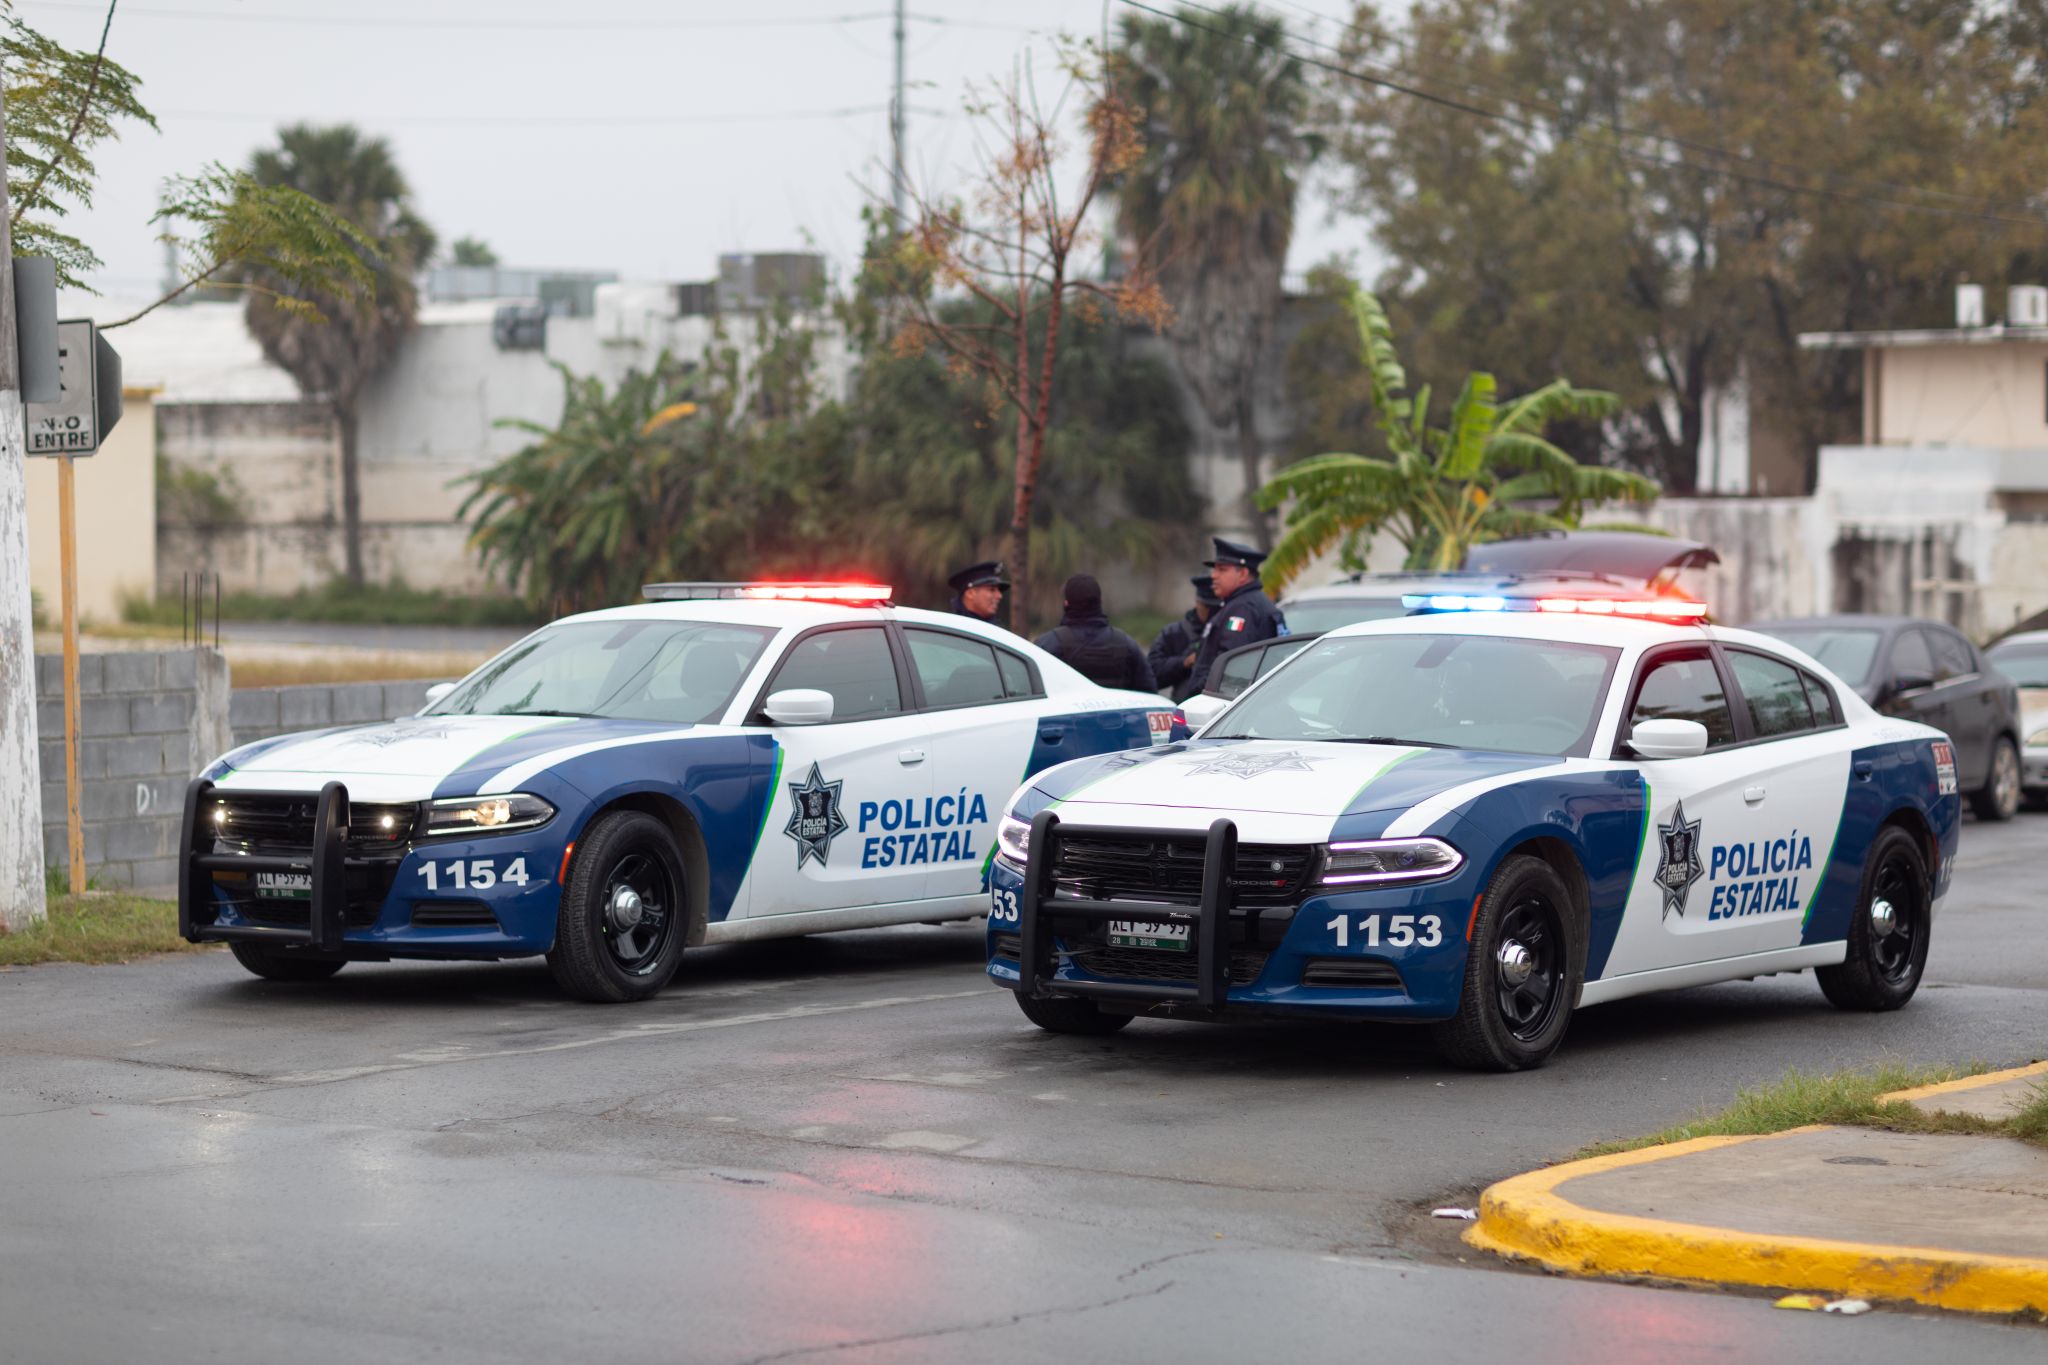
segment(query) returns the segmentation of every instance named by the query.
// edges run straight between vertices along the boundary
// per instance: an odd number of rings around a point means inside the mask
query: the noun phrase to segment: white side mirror
[[[435,684],[427,688],[425,694],[425,705],[429,707],[441,701],[454,691],[458,684],[454,682],[444,682]]]
[[[1689,758],[1703,755],[1708,747],[1709,735],[1705,726],[1699,722],[1679,719],[1653,719],[1640,722],[1634,728],[1627,742],[1629,748],[1640,757],[1647,759]]]
[[[834,711],[834,702],[830,693],[816,689],[795,688],[775,692],[768,697],[763,709],[770,722],[781,725],[807,725],[830,722]]]
[[[1190,729],[1198,730],[1230,704],[1227,700],[1203,694],[1195,694],[1181,704],[1181,709]]]

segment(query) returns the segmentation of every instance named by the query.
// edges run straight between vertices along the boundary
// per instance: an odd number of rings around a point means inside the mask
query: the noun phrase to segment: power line
[[[1125,5],[1160,18],[1286,56],[1327,73],[1398,93],[1458,112],[1519,128],[1523,131],[1587,145],[1666,170],[1687,170],[1780,191],[1928,215],[1998,223],[2042,229],[2043,220],[1894,200],[1856,192],[1794,182],[1635,150],[1617,141],[1604,141],[1565,129],[1547,128],[1531,119],[1419,88],[1411,78],[1399,80],[1378,76],[1244,35],[1232,34],[1191,17],[1185,10],[1192,7],[1213,14],[1218,12],[1183,0],[1184,10],[1173,14],[1136,0],[1120,0]],[[1672,140],[1660,134],[1638,133],[1633,136]]]
[[[536,115],[403,115],[377,114],[374,121],[394,127],[591,127],[672,125],[677,126],[791,122],[853,118],[889,112],[890,104],[881,103],[837,108],[733,113],[647,113]],[[326,120],[343,121],[361,119],[361,114],[313,115],[282,115],[275,111],[165,110],[159,111],[161,117],[222,122],[256,122],[268,124]],[[915,112],[929,114],[939,111],[919,108]]]
[[[700,31],[830,27],[895,19],[892,11],[855,12],[820,16],[792,16],[721,19],[447,19],[428,17],[325,14],[288,14],[148,7],[132,7],[122,12],[124,17],[185,20],[234,24],[388,30],[574,32],[609,32]],[[1043,30],[1033,26],[912,13],[904,16],[909,21],[947,27],[1035,33]],[[73,0],[31,0],[35,8],[100,13],[100,6]]]

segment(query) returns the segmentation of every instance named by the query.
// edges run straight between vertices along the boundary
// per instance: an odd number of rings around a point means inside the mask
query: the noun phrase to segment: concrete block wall
[[[78,767],[85,861],[89,877],[101,887],[163,891],[175,885],[175,854],[186,784],[206,763],[229,746],[229,677],[226,659],[210,649],[81,654]],[[36,659],[45,856],[50,868],[63,872],[69,866],[62,658],[49,654]]]
[[[234,689],[228,712],[234,746],[283,734],[394,719],[413,714],[425,705],[427,692],[434,680],[377,682]]]

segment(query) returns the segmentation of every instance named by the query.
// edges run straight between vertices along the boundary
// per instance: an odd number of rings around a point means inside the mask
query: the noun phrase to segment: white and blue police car
[[[1043,1029],[1107,1034],[1139,1014],[1206,1019],[1269,1015],[1426,1023],[1451,1061],[1508,1071],[1540,1065],[1559,1045],[1574,1007],[1655,990],[1813,968],[1828,999],[1847,1010],[1894,1010],[1915,994],[1957,846],[1960,815],[1954,752],[1941,731],[1880,715],[1810,657],[1764,635],[1707,625],[1701,604],[1662,596],[1421,596],[1416,615],[1346,627],[1319,638],[1260,680],[1184,742],[1061,764],[1027,781],[1004,811],[992,881],[987,971]]]
[[[1105,690],[1020,638],[972,618],[893,607],[880,584],[655,584],[646,603],[566,618],[527,636],[404,720],[268,739],[233,750],[206,768],[187,793],[181,849],[180,928],[190,941],[226,941],[246,968],[272,980],[322,979],[354,959],[495,959],[545,953],[561,986],[583,1000],[626,1002],[659,992],[689,945],[978,916],[984,910],[995,817],[1017,783],[1064,759],[1166,743],[1180,715],[1155,694]]]

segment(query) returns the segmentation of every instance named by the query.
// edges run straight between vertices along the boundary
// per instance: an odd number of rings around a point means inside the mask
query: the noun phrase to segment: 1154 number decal
[[[422,863],[418,870],[425,881],[427,891],[436,892],[444,890],[487,890],[501,883],[521,887],[527,886],[531,879],[527,869],[526,857],[516,857],[500,872],[495,859],[454,860]]]

